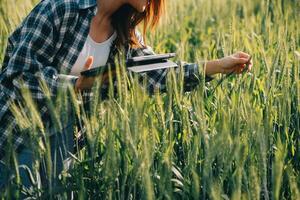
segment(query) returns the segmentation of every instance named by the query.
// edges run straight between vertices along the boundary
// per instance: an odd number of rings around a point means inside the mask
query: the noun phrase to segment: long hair
[[[116,44],[118,48],[124,45],[129,45],[133,47],[140,47],[141,45],[138,40],[135,30],[137,25],[139,25],[142,21],[144,24],[143,29],[143,33],[144,43],[146,43],[145,36],[149,27],[151,30],[158,24],[161,14],[163,13],[165,4],[165,0],[150,0],[150,1],[146,8],[144,12],[140,13],[130,5],[126,4],[121,7],[113,14],[112,19],[112,24],[116,31],[118,36],[117,35]]]

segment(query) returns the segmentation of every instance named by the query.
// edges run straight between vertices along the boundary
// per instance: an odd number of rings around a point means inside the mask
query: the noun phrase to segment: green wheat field
[[[168,88],[166,92],[149,95],[140,88],[135,78],[126,75],[120,66],[117,75],[119,82],[117,94],[104,101],[96,98],[91,107],[91,113],[87,114],[78,102],[72,89],[68,98],[63,91],[55,100],[48,99],[47,103],[52,107],[52,116],[57,126],[61,126],[64,121],[57,116],[64,112],[67,104],[71,104],[77,115],[82,117],[87,125],[87,144],[79,153],[74,155],[74,167],[60,176],[61,186],[42,188],[37,185],[28,190],[23,191],[18,178],[12,180],[10,184],[0,195],[4,199],[14,199],[24,192],[37,199],[67,199],[71,193],[77,199],[218,199],[222,200],[259,199],[300,199],[300,14],[300,0],[169,0],[167,4],[166,12],[158,28],[147,36],[147,42],[157,53],[177,52],[176,60],[195,62],[220,58],[240,50],[249,53],[253,59],[253,70],[249,73],[231,76],[215,88],[222,75],[216,75],[213,81],[205,84],[203,76],[196,88],[190,92],[183,92],[182,78],[170,72],[168,78]],[[19,24],[38,1],[34,0],[0,0],[0,60],[2,64],[8,36]],[[46,133],[30,94],[24,90],[27,104],[26,108],[14,107],[20,126],[32,130],[31,140],[37,158],[45,156],[49,162],[49,145],[44,145],[40,142]],[[36,130],[42,130],[42,136],[35,134]],[[49,167],[47,173],[51,174],[53,170]],[[37,161],[36,168],[40,165]]]

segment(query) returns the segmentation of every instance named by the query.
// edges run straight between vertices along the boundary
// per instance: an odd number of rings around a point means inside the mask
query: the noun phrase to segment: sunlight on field
[[[96,99],[90,117],[83,117],[87,125],[87,138],[88,144],[77,156],[74,168],[62,176],[63,187],[50,192],[54,195],[66,198],[66,194],[73,190],[76,196],[81,198],[134,199],[294,199],[300,199],[300,78],[300,28],[299,24],[300,14],[300,3],[296,0],[170,0],[167,4],[167,13],[156,31],[147,34],[148,43],[157,52],[177,52],[176,60],[195,62],[223,57],[239,50],[245,51],[252,55],[254,64],[252,72],[232,77],[222,83],[213,94],[212,90],[222,75],[217,75],[214,80],[208,83],[201,81],[194,91],[186,93],[182,92],[182,84],[179,78],[170,73],[167,92],[150,96],[141,91],[134,80],[129,91],[119,85],[118,98],[103,101]],[[12,4],[10,0],[1,0],[0,5],[0,62],[3,58],[8,36],[31,10],[37,1],[19,0]],[[35,129],[41,126],[39,116],[28,114],[20,117],[20,123]],[[70,103],[62,93],[53,104],[54,113],[63,113],[66,105]],[[20,190],[13,185],[7,189],[5,194],[16,195]],[[74,108],[79,116],[84,115],[80,105],[74,103]],[[32,193],[37,196],[50,191],[38,190]],[[46,150],[41,145],[35,150],[40,151],[40,157]],[[33,138],[33,144],[39,144],[40,138]],[[127,76],[119,72],[119,77]]]

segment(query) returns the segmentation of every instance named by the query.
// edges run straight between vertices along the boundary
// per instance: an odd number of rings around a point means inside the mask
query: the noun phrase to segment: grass
[[[188,93],[182,92],[182,80],[170,72],[167,92],[150,96],[140,89],[136,82],[125,75],[122,67],[118,75],[125,85],[118,87],[118,98],[112,98],[104,102],[98,99],[94,102],[90,116],[86,114],[80,105],[76,104],[74,93],[71,97],[76,114],[83,117],[87,124],[87,146],[77,154],[74,169],[64,173],[62,179],[63,186],[59,188],[40,189],[36,187],[31,194],[37,197],[44,197],[48,195],[52,198],[58,197],[67,198],[67,194],[72,190],[79,199],[253,199],[300,199],[300,82],[299,78],[300,56],[300,40],[299,33],[300,3],[295,0],[243,0],[209,0],[173,0],[168,3],[165,18],[156,31],[148,35],[148,42],[156,52],[178,52],[177,60],[182,60],[200,63],[204,60],[215,59],[242,50],[252,54],[254,65],[251,73],[235,76],[226,80],[212,93],[216,80],[206,84],[202,80],[196,89]],[[7,37],[32,8],[37,1],[22,0],[15,6],[7,0],[1,0],[0,5],[0,26],[1,35],[0,60],[3,59]],[[28,112],[21,112],[17,105],[14,110],[19,114],[19,121],[22,126],[43,130],[43,126],[29,94],[25,92]],[[63,122],[57,116],[65,111],[66,106],[69,102],[64,95],[59,95],[56,102],[48,101],[49,106],[53,107],[52,116],[59,128]],[[38,145],[35,151],[37,157],[45,154],[49,161],[49,146],[43,146],[37,136],[32,136],[32,143]],[[20,191],[15,182],[2,194],[4,199],[17,197]],[[130,84],[130,90],[125,89],[126,84]],[[219,74],[216,79],[222,78]],[[50,167],[48,173],[52,173]]]

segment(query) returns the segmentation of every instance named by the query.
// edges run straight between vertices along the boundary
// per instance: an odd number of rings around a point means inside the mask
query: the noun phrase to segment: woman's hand
[[[94,83],[95,79],[95,77],[88,77],[82,76],[80,75],[75,84],[75,91],[77,92],[83,90],[91,89]],[[93,63],[93,57],[91,56],[89,56],[84,66],[84,70],[87,70],[91,68]]]
[[[220,59],[218,61],[218,68],[219,73],[226,74],[233,72],[237,74],[239,74],[243,72],[244,68],[248,66],[248,69],[246,70],[250,71],[252,68],[252,63],[250,55],[246,54],[248,53],[241,52],[237,52],[237,53],[231,55]]]
[[[94,84],[95,81],[98,77],[102,83],[107,84],[109,81],[109,74],[108,72],[104,74],[103,74],[101,78],[100,79],[100,74],[99,76],[92,77],[88,77],[82,76],[80,75],[75,84],[75,92],[78,92],[82,90],[87,90],[91,89]],[[88,70],[91,69],[93,62],[93,56],[89,56],[84,66],[84,70]],[[112,75],[115,75],[115,70],[113,70],[111,71]]]

